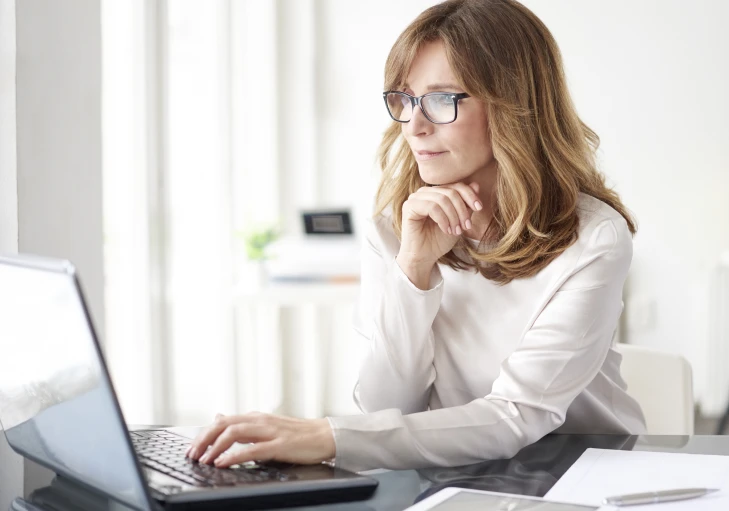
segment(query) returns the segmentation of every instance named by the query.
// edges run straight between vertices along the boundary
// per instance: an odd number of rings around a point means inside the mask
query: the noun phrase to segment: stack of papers
[[[617,495],[686,488],[719,488],[721,491],[698,498],[675,502],[632,506],[621,508],[606,506],[602,509],[622,509],[629,511],[729,511],[729,456],[701,455],[677,453],[649,452],[596,449],[590,448],[578,459],[545,496],[545,500],[600,506],[605,497]]]

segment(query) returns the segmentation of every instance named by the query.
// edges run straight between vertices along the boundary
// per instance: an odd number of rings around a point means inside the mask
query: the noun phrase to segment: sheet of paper
[[[729,511],[729,456],[701,455],[674,453],[611,450],[588,448],[543,498],[550,500],[581,504],[600,505],[607,496],[693,487],[718,488],[723,490],[700,498],[675,502],[636,506],[621,508],[630,511]]]

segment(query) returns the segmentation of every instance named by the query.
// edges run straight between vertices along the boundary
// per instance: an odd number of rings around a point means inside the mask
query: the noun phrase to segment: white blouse
[[[394,261],[400,247],[389,215],[381,215],[370,223],[363,250],[360,298],[355,311],[355,329],[370,345],[353,394],[364,415],[328,418],[334,432],[337,466],[356,471],[378,468],[397,469],[463,465],[491,459],[507,458],[549,433],[643,433],[646,425],[639,404],[626,393],[626,385],[620,374],[621,355],[613,349],[614,335],[622,309],[622,290],[632,258],[632,238],[625,220],[612,207],[590,196],[580,194],[578,240],[536,275],[501,286],[475,272],[455,271],[441,264],[434,267],[428,291],[415,287]]]

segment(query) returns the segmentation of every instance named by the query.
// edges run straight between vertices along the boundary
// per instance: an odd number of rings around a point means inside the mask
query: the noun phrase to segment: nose
[[[434,125],[426,118],[420,106],[416,105],[413,109],[410,121],[404,124],[405,128],[411,136],[424,136],[431,133]]]

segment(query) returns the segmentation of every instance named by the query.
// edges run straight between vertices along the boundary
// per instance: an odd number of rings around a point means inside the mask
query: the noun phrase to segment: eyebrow
[[[426,87],[426,91],[441,91],[454,90],[452,89],[458,90],[462,90],[462,87],[458,85],[449,83],[436,83],[430,85]],[[405,83],[405,88],[410,88],[409,84]]]

